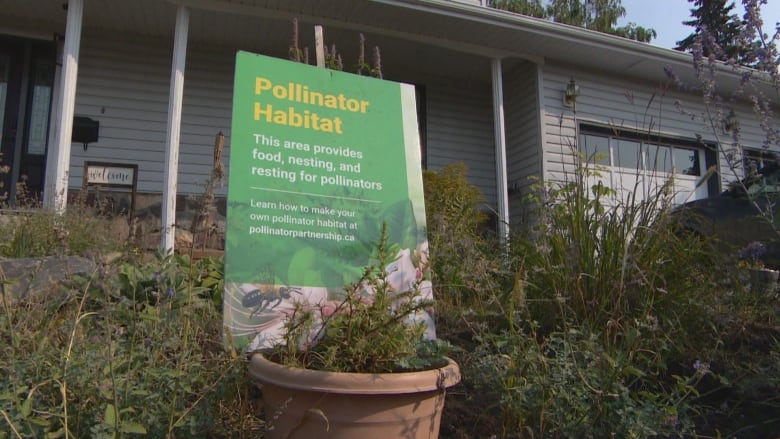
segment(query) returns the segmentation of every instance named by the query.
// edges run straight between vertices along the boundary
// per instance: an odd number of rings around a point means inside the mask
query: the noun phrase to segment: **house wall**
[[[541,154],[541,119],[539,109],[539,93],[538,66],[529,62],[522,62],[504,74],[504,95],[506,130],[507,168],[507,177],[510,194],[510,222],[515,223],[524,216],[523,207],[523,197],[530,193],[533,182],[532,176],[540,177],[542,173]]]
[[[439,170],[450,163],[463,162],[467,165],[469,181],[478,187],[485,197],[486,202],[492,209],[496,209],[496,183],[495,152],[493,129],[492,91],[489,83],[457,80],[438,78],[426,78],[427,118],[427,163],[430,170]],[[485,72],[485,78],[489,78],[489,72]]]
[[[578,71],[564,66],[544,65],[543,69],[543,126],[546,142],[544,146],[545,176],[548,180],[561,181],[574,171],[572,151],[577,149],[576,128],[578,123],[592,123],[645,133],[695,141],[699,136],[706,142],[720,143],[718,162],[722,185],[740,176],[729,169],[728,162],[724,154],[733,141],[730,135],[719,129],[715,131],[703,119],[706,110],[700,95],[680,93],[668,85],[635,82],[602,73]],[[744,146],[760,148],[764,142],[765,136],[750,106],[741,102],[737,107],[740,123],[741,140]],[[563,105],[563,93],[572,76],[580,87],[580,94],[575,109]]]
[[[101,161],[135,163],[139,165],[138,192],[159,193],[163,191],[163,175],[165,163],[165,142],[172,47],[170,42],[138,37],[119,39],[111,35],[93,33],[82,36],[75,114],[90,117],[100,122],[100,139],[85,151],[74,143],[72,150],[69,185],[73,188],[81,186],[84,161]],[[491,206],[495,206],[495,166],[493,141],[492,98],[489,84],[476,80],[456,80],[411,73],[406,80],[425,85],[426,90],[427,132],[427,161],[430,169],[437,170],[450,163],[462,161],[468,165],[470,180],[482,190]],[[191,45],[187,54],[183,101],[178,190],[182,194],[200,194],[211,169],[215,134],[221,131],[227,136],[222,161],[227,167],[229,154],[233,75],[235,50],[207,48]]]
[[[88,160],[135,163],[139,166],[138,191],[162,193],[165,162],[165,149],[171,58],[172,49],[169,43],[139,38],[118,40],[102,34],[88,34],[83,37],[81,46],[75,114],[90,117],[100,122],[99,141],[90,145],[86,151],[74,143],[72,150],[69,185],[80,188],[83,171],[83,162]],[[225,145],[229,145],[230,116],[232,101],[233,54],[226,52],[209,52],[195,48],[189,50],[185,74],[180,145],[178,187],[180,193],[199,193],[211,170],[215,135],[220,131],[227,135]],[[222,155],[223,164],[228,164],[229,146]]]

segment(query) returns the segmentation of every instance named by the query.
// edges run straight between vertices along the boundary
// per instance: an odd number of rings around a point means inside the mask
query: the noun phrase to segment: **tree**
[[[539,18],[547,18],[546,11],[541,1],[542,0],[492,0],[487,3],[491,7],[517,13],[519,14],[531,16]]]
[[[547,13],[549,18],[556,22],[581,27],[587,27],[587,22],[588,24],[586,4],[579,0],[553,0],[547,7]]]
[[[655,30],[638,26],[634,23],[621,27],[616,27],[617,21],[627,13],[620,0],[552,0],[544,7],[541,0],[493,0],[488,4],[492,7],[541,18],[547,18],[556,22],[585,28],[601,32],[620,36],[639,41],[648,42],[657,36]]]
[[[628,25],[621,27],[615,29],[615,34],[626,38],[638,41],[649,42],[658,36],[655,30],[651,28],[647,28],[639,26],[632,22],[631,21]]]
[[[727,4],[727,0],[688,0],[696,7],[691,10],[692,20],[684,21],[683,24],[694,27],[694,32],[681,41],[677,42],[676,50],[692,52],[700,49],[705,57],[713,57],[718,60],[725,61],[733,60],[742,65],[751,65],[755,60],[750,42],[743,41],[743,34],[745,23],[733,11],[735,7],[734,3]]]

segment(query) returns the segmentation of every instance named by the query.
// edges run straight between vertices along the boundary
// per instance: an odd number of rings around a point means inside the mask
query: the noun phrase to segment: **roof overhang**
[[[193,43],[254,50],[284,57],[290,38],[290,21],[295,17],[304,25],[325,24],[327,41],[335,42],[348,60],[356,53],[356,32],[365,33],[370,45],[378,45],[390,60],[384,64],[389,67],[402,63],[407,70],[417,64],[420,71],[432,72],[440,65],[442,73],[464,77],[479,72],[484,81],[489,81],[489,59],[523,59],[539,64],[552,64],[656,83],[668,80],[664,69],[672,69],[687,83],[696,83],[691,55],[668,49],[615,36],[464,2],[448,0],[234,0],[85,0],[84,29],[173,38],[176,5],[187,5],[192,9],[189,37]],[[0,32],[27,22],[26,30],[45,34],[45,24],[64,31],[63,0],[0,0],[4,18],[0,16]],[[744,71],[719,63],[716,67],[721,89],[727,92],[737,87]],[[764,82],[764,92],[771,92],[772,85]]]

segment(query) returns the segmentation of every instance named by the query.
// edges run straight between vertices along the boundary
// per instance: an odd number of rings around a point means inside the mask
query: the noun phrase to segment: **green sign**
[[[345,285],[358,280],[385,223],[388,227],[390,243],[398,245],[398,257],[390,273],[403,289],[424,271],[427,247],[414,86],[329,70],[239,51],[236,63],[230,157],[225,268],[224,323],[229,336],[238,348],[258,349],[276,342],[286,316],[296,303],[316,307],[337,300]]]

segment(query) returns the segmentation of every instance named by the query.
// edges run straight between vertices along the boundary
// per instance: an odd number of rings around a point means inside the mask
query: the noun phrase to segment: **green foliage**
[[[185,257],[157,257],[150,263],[126,263],[100,273],[95,278],[82,280],[80,289],[64,293],[61,300],[42,303],[6,303],[1,318],[3,354],[0,358],[0,412],[0,431],[14,432],[14,437],[78,437],[117,438],[141,435],[148,437],[253,437],[260,423],[252,414],[246,395],[252,385],[245,375],[246,363],[234,352],[225,352],[221,339],[221,312],[215,305],[215,288],[220,288],[221,264],[215,261],[192,263]]]
[[[475,377],[485,380],[479,383],[483,391],[498,391],[498,405],[502,408],[504,428],[517,433],[512,437],[591,438],[643,438],[678,434],[689,429],[678,416],[678,394],[674,389],[667,394],[654,394],[648,389],[637,391],[636,381],[642,375],[626,352],[609,352],[600,342],[596,334],[587,329],[582,330],[572,327],[564,332],[553,332],[539,339],[532,329],[530,333],[508,331],[485,335],[476,353]],[[684,385],[680,389],[685,392],[690,388]]]
[[[509,11],[539,18],[546,18],[547,14],[543,4],[542,4],[541,0],[493,0],[489,2],[489,6],[495,8]]]
[[[283,343],[272,348],[268,354],[269,359],[290,366],[319,370],[343,372],[378,373],[429,369],[447,364],[443,357],[446,343],[425,340],[426,323],[418,317],[420,312],[431,306],[432,302],[421,299],[418,282],[410,291],[395,291],[388,280],[388,270],[397,252],[387,241],[387,228],[383,225],[381,237],[376,246],[372,264],[366,267],[361,278],[345,289],[345,298],[332,309],[327,305],[312,307],[299,303],[286,323]]]
[[[197,261],[192,261],[185,255],[165,255],[161,253],[156,253],[153,260],[147,263],[141,262],[134,264],[124,264],[119,267],[116,281],[118,289],[114,290],[125,299],[148,305],[158,306],[167,300],[172,307],[178,307],[183,305],[182,300],[189,300],[189,295],[193,295],[210,302],[217,310],[221,312],[222,301],[224,264],[221,259],[204,258]],[[183,296],[176,293],[187,290],[188,295]],[[103,284],[104,290],[111,290],[111,286]]]
[[[502,270],[500,258],[501,252],[496,251],[497,245],[494,239],[485,233],[486,227],[487,215],[478,209],[484,204],[483,194],[467,180],[467,168],[462,162],[446,166],[439,172],[425,170],[423,176],[430,255],[429,260],[436,292],[439,297],[446,296],[447,300],[439,306],[467,306],[476,305],[482,300],[477,297],[498,286],[492,283],[496,279],[494,275]]]
[[[489,2],[489,6],[539,18],[547,18],[557,22],[571,25],[620,36],[638,41],[649,42],[656,37],[656,30],[639,26],[634,23],[621,27],[616,27],[617,21],[627,13],[620,0],[551,0],[545,8],[540,0],[494,0]]]
[[[671,182],[643,200],[636,200],[634,190],[623,200],[610,190],[600,185],[588,187],[587,180],[594,172],[583,165],[568,181],[541,187],[531,201],[536,213],[536,223],[528,235],[519,237],[514,243],[525,279],[532,314],[539,317],[547,327],[559,327],[566,323],[606,329],[603,333],[605,344],[611,345],[624,339],[616,336],[636,321],[661,318],[669,319],[658,323],[673,333],[680,319],[692,324],[699,310],[692,303],[707,299],[706,295],[717,282],[716,274],[711,271],[713,257],[710,246],[705,242],[676,234],[668,212],[671,207],[667,190]]]
[[[750,437],[766,437],[778,425],[778,371],[775,363],[780,335],[776,325],[778,307],[767,307],[767,292],[759,299],[738,270],[725,265],[713,252],[709,243],[696,237],[676,234],[670,216],[667,186],[643,200],[624,198],[601,186],[588,186],[594,171],[581,167],[564,182],[540,186],[527,207],[535,221],[523,234],[516,228],[504,262],[495,256],[504,253],[476,232],[453,235],[448,232],[468,211],[457,211],[441,225],[432,220],[429,225],[434,279],[448,279],[455,273],[469,273],[469,289],[435,283],[437,302],[437,331],[455,343],[454,359],[461,365],[465,380],[448,398],[442,434],[467,437],[478,434],[512,438],[671,437],[736,433]],[[437,213],[451,196],[430,194],[427,210]],[[489,270],[471,269],[473,260],[494,261]],[[464,240],[460,245],[433,245]],[[473,246],[472,236],[482,239]],[[437,258],[448,263],[435,265]]]
[[[125,243],[115,238],[117,232],[113,229],[117,221],[124,221],[120,218],[113,219],[96,214],[91,208],[75,203],[62,215],[58,215],[51,211],[39,208],[7,215],[8,225],[0,228],[0,256],[18,258],[57,255],[82,255],[88,250],[95,253],[103,253],[124,249]]]
[[[745,47],[742,34],[745,24],[734,12],[735,6],[733,2],[727,4],[726,0],[688,0],[696,7],[690,10],[692,19],[682,23],[695,29],[692,33],[677,43],[676,50],[690,52],[701,50],[704,56],[712,56],[719,60],[726,61],[730,59],[736,60],[745,66],[756,60],[751,57],[749,47]]]

